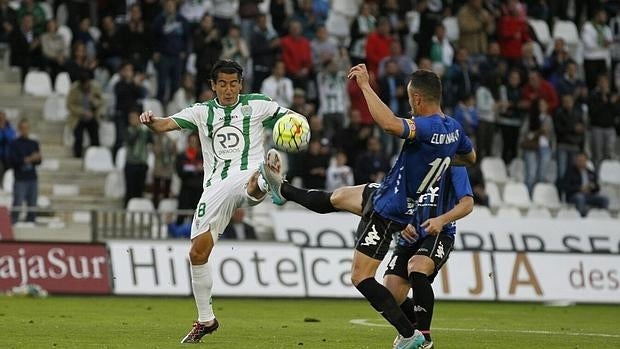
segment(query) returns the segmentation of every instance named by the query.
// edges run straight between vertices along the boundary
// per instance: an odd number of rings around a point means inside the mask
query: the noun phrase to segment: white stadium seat
[[[524,182],[525,178],[525,167],[524,162],[522,158],[514,158],[511,162],[508,168],[509,176],[513,181],[520,182]]]
[[[491,211],[488,207],[479,205],[475,205],[471,213],[465,217],[463,218],[468,219],[484,219],[492,217],[493,215]]]
[[[571,21],[559,20],[555,20],[553,28],[553,38],[562,38],[566,44],[573,45],[577,45],[580,41],[580,37],[576,25]]]
[[[522,209],[526,209],[530,207],[532,203],[530,199],[527,187],[522,183],[509,183],[504,187],[503,198],[504,202],[507,206],[511,206],[516,207]]]
[[[99,131],[100,145],[110,148],[114,145],[116,138],[116,128],[114,123],[110,121],[101,121],[99,125]]]
[[[581,216],[579,212],[573,207],[564,207],[559,210],[556,216],[557,219],[577,219],[581,218]]]
[[[70,28],[65,25],[59,25],[58,30],[58,34],[62,36],[62,38],[65,43],[65,48],[66,46],[68,51],[71,45],[73,37],[73,34]]]
[[[171,181],[170,191],[171,195],[176,196],[178,196],[180,192],[181,186],[181,180],[179,176],[175,173],[173,173]]]
[[[549,27],[545,21],[532,18],[528,18],[528,22],[531,27],[536,35],[537,38],[541,45],[546,46],[551,42],[551,36],[550,32]]]
[[[503,201],[500,194],[500,191],[496,183],[490,182],[489,182],[485,184],[485,190],[488,196],[489,200],[489,206],[492,208],[497,208],[503,206]]]
[[[442,23],[444,26],[446,30],[446,36],[450,42],[454,42],[459,40],[460,35],[458,21],[457,17],[452,16],[451,17],[447,17],[443,19]]]
[[[71,82],[69,74],[66,72],[61,72],[55,77],[54,88],[55,92],[62,95],[67,95],[69,92],[71,86]]]
[[[47,72],[36,71],[32,71],[27,73],[25,78],[24,85],[24,92],[27,94],[39,97],[46,97],[52,94],[52,84],[50,76]]]
[[[601,184],[609,184],[613,185],[620,186],[620,161],[614,160],[603,160],[601,163],[599,173],[599,180]]]
[[[100,29],[96,27],[92,26],[87,30],[95,42],[98,42],[101,35],[102,34]]]
[[[534,208],[530,208],[527,213],[526,217],[529,218],[538,218],[551,219],[552,217],[550,212],[547,208],[541,207],[536,207]]]
[[[68,117],[69,113],[66,104],[66,97],[62,95],[55,94],[51,94],[45,100],[43,112],[43,116],[46,121],[56,122],[57,121],[66,121]]]
[[[45,19],[46,21],[52,19],[53,17],[53,10],[50,4],[44,1],[41,1],[37,3],[41,8],[43,11],[45,15]]]
[[[481,162],[481,170],[483,174],[484,178],[486,182],[506,183],[508,181],[507,172],[505,164],[501,158],[493,157],[484,157]]]
[[[124,146],[120,148],[117,151],[115,158],[115,166],[118,170],[123,171],[125,166],[126,160],[126,154],[127,150]]]
[[[497,211],[496,216],[498,218],[521,218],[522,216],[520,210],[515,207],[502,207]]]
[[[3,191],[7,193],[11,193],[13,192],[14,178],[14,171],[13,169],[10,169],[6,170],[3,176],[2,183],[2,187]]]
[[[159,202],[158,209],[159,212],[173,212],[177,210],[178,208],[178,200],[174,198],[165,198],[167,199],[163,199]]]
[[[532,199],[533,203],[537,206],[555,210],[560,208],[561,204],[558,193],[557,189],[554,185],[547,183],[537,183],[533,190]]]
[[[79,185],[73,184],[53,184],[52,189],[52,195],[57,196],[66,196],[64,197],[73,196],[78,196],[80,191],[80,189]]]
[[[108,173],[105,179],[104,190],[104,197],[109,198],[119,199],[124,197],[125,193],[125,182],[123,173],[119,171],[113,171]]]
[[[164,116],[164,109],[160,101],[156,99],[148,98],[147,98],[143,100],[143,110],[146,111],[151,111],[157,116],[163,117]]]
[[[112,156],[110,151],[108,148],[100,146],[90,146],[86,151],[84,157],[84,169],[88,172],[109,172],[114,170],[114,166],[112,162]]]
[[[128,211],[147,212],[154,212],[155,210],[153,203],[150,199],[144,198],[133,198],[128,201],[127,208]]]

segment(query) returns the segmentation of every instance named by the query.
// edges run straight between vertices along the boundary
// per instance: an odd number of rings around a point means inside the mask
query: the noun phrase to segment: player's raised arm
[[[371,87],[369,81],[369,75],[365,65],[363,64],[359,64],[350,69],[348,76],[349,79],[355,79],[364,96],[371,114],[376,123],[385,131],[390,134],[402,137],[406,130],[406,127],[402,118],[396,117],[389,107],[383,103],[379,97]],[[407,136],[406,138],[411,138]]]
[[[158,133],[163,133],[175,130],[182,129],[172,117],[167,117],[167,118],[155,116],[152,111],[148,111],[144,111],[140,116],[140,122],[150,128],[153,132]]]

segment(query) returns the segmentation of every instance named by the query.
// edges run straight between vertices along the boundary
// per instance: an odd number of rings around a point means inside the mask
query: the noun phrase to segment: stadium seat
[[[39,169],[44,170],[51,171],[55,171],[59,170],[60,166],[60,162],[59,159],[51,158],[44,158],[39,166]]]
[[[78,196],[80,191],[80,189],[79,185],[73,184],[53,184],[52,189],[52,195],[57,196],[63,196],[67,197],[72,196]]]
[[[39,97],[46,97],[52,94],[52,84],[50,76],[47,72],[35,71],[31,71],[26,74],[24,85],[24,92],[27,94]]]
[[[529,208],[532,204],[529,195],[527,187],[522,183],[509,183],[504,187],[503,198],[504,202],[507,206],[511,206],[516,207],[521,209],[525,209]]]
[[[514,158],[511,162],[508,168],[509,177],[514,181],[519,182],[524,182],[525,178],[525,167],[524,162],[522,158]]]
[[[14,171],[13,169],[10,169],[6,170],[3,176],[2,183],[2,187],[3,191],[7,193],[11,193],[13,192],[14,178]]]
[[[123,171],[125,166],[127,150],[125,146],[121,147],[117,151],[115,158],[115,166],[119,171]]]
[[[42,209],[46,209],[50,208],[51,204],[51,200],[47,196],[43,195],[39,195],[37,199],[37,207]]]
[[[471,213],[465,217],[463,218],[468,219],[482,219],[491,218],[493,215],[491,211],[488,207],[479,205],[476,205]]]
[[[561,204],[558,193],[557,189],[554,185],[547,183],[537,183],[533,189],[532,200],[536,206],[556,210],[560,208]]]
[[[483,174],[485,181],[488,182],[490,181],[502,184],[508,182],[507,172],[505,164],[501,158],[493,157],[484,157],[481,162],[481,170]]]
[[[146,198],[133,198],[128,201],[127,207],[127,211],[150,212],[156,211],[155,210],[153,203],[150,199]]]
[[[61,72],[56,76],[54,84],[54,89],[57,94],[66,95],[68,94],[71,86],[71,82],[69,74],[66,72]]]
[[[108,121],[101,121],[99,125],[99,131],[100,145],[110,148],[114,145],[116,138],[116,128],[114,122]]]
[[[147,168],[146,183],[148,184],[152,184],[153,182],[153,177],[155,162],[155,154],[151,151],[148,152],[147,161]]]
[[[50,94],[46,99],[44,105],[43,114],[43,118],[47,121],[53,122],[57,122],[66,121],[69,113],[66,106],[66,97],[62,95],[54,94]]]
[[[538,42],[532,41],[534,42],[531,42],[533,50],[533,54],[536,60],[536,61],[539,66],[543,66],[545,60],[544,51],[540,44]]]
[[[62,36],[63,41],[65,42],[65,46],[67,49],[67,57],[69,53],[68,51],[71,46],[72,41],[73,37],[73,34],[71,30],[68,26],[60,24],[59,20],[58,34]]]
[[[549,27],[545,21],[537,19],[532,18],[528,18],[528,22],[530,26],[533,30],[537,38],[541,45],[545,47],[550,44],[551,40],[551,36],[550,32]]]
[[[518,208],[514,207],[500,207],[496,214],[497,219],[498,218],[520,218],[523,216],[522,215]]]
[[[591,219],[597,219],[595,220],[602,219],[611,219],[612,217],[609,211],[605,209],[590,209],[587,214],[586,218]]]
[[[547,208],[541,207],[535,207],[529,209],[526,215],[526,218],[538,218],[551,219],[552,217],[551,213],[550,212]]]
[[[50,4],[44,1],[37,2],[45,14],[45,20],[47,21],[53,18],[53,10]]]
[[[489,199],[489,206],[492,208],[497,208],[503,206],[504,204],[500,194],[500,191],[496,183],[490,182],[489,182],[485,184],[485,189]]]
[[[63,3],[61,3],[58,7],[56,11],[56,19],[58,23],[59,26],[64,26],[67,22],[68,16],[68,12],[67,5]]]
[[[92,26],[87,30],[95,42],[98,42],[101,35],[102,34],[100,29],[96,27]]]
[[[87,211],[74,211],[72,214],[72,220],[74,223],[78,223],[87,224],[91,223],[91,212]]]
[[[555,182],[557,178],[557,162],[555,161],[549,161],[547,170],[545,174],[545,181],[549,183],[555,183]]]
[[[608,209],[611,211],[620,211],[620,188],[613,185],[607,184],[602,184],[599,192],[608,197],[609,201],[609,205]]]
[[[601,184],[609,184],[613,185],[620,186],[620,161],[614,160],[603,160],[601,163],[599,173],[599,180]]]
[[[555,20],[553,28],[553,38],[562,38],[566,44],[573,45],[577,45],[580,41],[580,37],[578,32],[577,27],[572,21],[560,20]]]
[[[459,29],[458,20],[455,16],[452,16],[444,18],[442,22],[446,30],[446,36],[450,42],[455,42],[459,40],[460,34]]]
[[[146,111],[152,111],[156,116],[160,116],[161,117],[165,116],[163,107],[159,100],[150,98],[147,98],[143,100],[143,110]]]
[[[170,191],[172,196],[178,196],[180,192],[181,186],[181,180],[179,176],[175,173],[173,173],[171,181]]]
[[[173,212],[177,210],[178,206],[178,200],[174,198],[165,198],[160,201],[157,210],[160,212]]]
[[[105,179],[104,190],[104,196],[107,198],[119,199],[124,197],[125,193],[125,182],[123,172],[119,171],[113,171],[108,173]]]
[[[192,52],[188,57],[186,63],[186,72],[194,76],[197,74],[196,65],[196,61],[197,57],[196,53]]]
[[[110,151],[108,148],[100,146],[92,146],[87,148],[84,157],[84,167],[85,171],[90,172],[109,172],[114,170],[114,166],[112,162],[112,156]]]
[[[557,219],[580,219],[581,217],[580,213],[573,207],[564,207],[559,210],[556,216]]]

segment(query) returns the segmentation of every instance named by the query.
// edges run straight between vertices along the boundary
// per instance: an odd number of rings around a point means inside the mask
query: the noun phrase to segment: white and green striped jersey
[[[229,106],[222,106],[215,100],[197,104],[186,108],[171,116],[180,128],[197,131],[201,141],[204,163],[204,188],[208,188],[215,183],[225,179],[233,173],[256,169],[264,159],[263,134],[265,126],[271,128],[277,119],[287,113],[288,109],[281,107],[267,96],[260,94],[241,94],[236,104]]]

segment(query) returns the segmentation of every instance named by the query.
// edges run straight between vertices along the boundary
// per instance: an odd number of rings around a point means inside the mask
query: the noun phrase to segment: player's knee
[[[190,261],[192,265],[200,265],[204,264],[208,262],[209,255],[208,251],[205,251],[199,250],[195,248],[191,248],[189,254]]]
[[[372,275],[369,275],[365,273],[355,270],[353,270],[351,274],[350,279],[353,285],[357,287],[361,282],[370,277],[372,277]]]
[[[331,194],[330,198],[330,202],[334,208],[340,209],[343,205],[343,204],[346,199],[345,189],[343,188],[338,188]]]
[[[408,273],[410,274],[415,272],[422,273],[426,275],[432,274],[434,267],[434,262],[429,258],[425,256],[413,256],[408,262]]]

